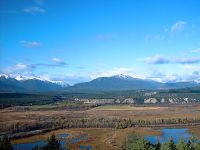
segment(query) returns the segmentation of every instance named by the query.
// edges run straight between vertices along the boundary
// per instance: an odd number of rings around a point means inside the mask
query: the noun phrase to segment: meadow
[[[93,107],[87,104],[82,106],[78,103],[79,107],[84,108],[85,109],[78,109],[74,106],[70,104],[70,109],[67,104],[62,104],[56,105],[30,106],[18,106],[1,109],[0,112],[1,117],[0,120],[0,131],[3,132],[17,133],[18,132],[25,132],[33,130],[47,129],[70,128],[110,128],[122,128],[142,126],[147,126],[151,127],[156,126],[176,126],[199,125],[200,121],[200,104],[190,104],[152,105],[148,106],[144,105],[108,105]]]
[[[121,149],[123,142],[129,135],[131,133],[135,132],[143,136],[160,135],[161,133],[159,129],[164,128],[190,128],[189,132],[195,134],[200,137],[199,127],[200,129],[200,103],[191,104],[122,104],[118,105],[114,104],[101,105],[87,104],[80,102],[60,102],[58,103],[41,105],[25,106],[16,106],[5,108],[0,110],[0,134],[8,134],[12,139],[12,144],[28,143],[40,140],[46,141],[51,134],[70,134],[69,139],[78,138],[86,135],[88,138],[70,145],[72,149],[77,149],[77,146],[85,146],[90,145],[94,149],[98,150],[99,149],[117,150]]]

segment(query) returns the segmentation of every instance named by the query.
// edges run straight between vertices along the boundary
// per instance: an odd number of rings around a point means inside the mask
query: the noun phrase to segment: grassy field
[[[142,119],[152,120],[159,119],[182,118],[200,118],[200,104],[190,104],[178,105],[174,104],[175,105],[163,105],[157,106],[159,105],[151,106],[128,106],[130,105],[120,106],[110,105],[100,106],[93,109],[89,110],[85,112],[87,115],[95,117],[112,118],[116,118],[135,119],[135,120]]]
[[[150,107],[152,106],[146,107],[144,107],[140,106],[142,107],[138,107],[131,105],[102,105],[104,106],[99,106],[94,108],[93,110],[153,110],[164,109],[164,107],[155,107],[157,106]]]
[[[20,126],[24,128],[34,126],[43,125],[45,122],[48,126],[48,121],[52,120],[61,122],[72,118],[76,120],[77,119],[79,120],[85,118],[93,119],[100,118],[110,119],[114,118],[127,119],[137,120],[141,119],[146,120],[155,120],[160,118],[164,119],[173,118],[200,118],[200,104],[186,104],[182,105],[162,105],[148,106],[140,105],[142,106],[124,105],[106,105],[88,109],[86,110],[69,110],[64,107],[55,107],[53,110],[51,105],[37,106],[29,106],[29,109],[20,109],[24,107],[12,107],[0,110],[0,131],[3,132],[9,131]],[[131,132],[136,132],[143,135],[156,135],[160,134],[160,131],[151,129],[138,127],[121,129],[109,128],[77,128],[65,129],[57,130],[46,133],[24,138],[13,140],[12,143],[21,143],[32,142],[38,140],[45,140],[53,133],[57,134],[64,133],[71,134],[70,138],[74,137],[79,137],[82,135],[87,135],[89,138],[85,141],[77,143],[79,145],[91,145],[95,149],[102,149],[117,150],[121,147],[124,140]],[[197,134],[200,138],[200,126],[188,126],[189,132]],[[76,145],[72,145],[76,150]],[[27,132],[31,130],[28,128]]]
[[[196,135],[200,140],[200,127],[198,126],[196,127],[189,127],[189,132]]]
[[[114,118],[126,119],[139,120],[141,119],[146,120],[167,119],[176,118],[192,118],[190,119],[200,118],[200,104],[186,104],[185,105],[181,105],[159,106],[151,106],[147,107],[141,106],[133,106],[125,105],[121,106],[109,105],[101,106],[87,110],[78,110],[80,111],[73,110],[69,110],[64,108],[60,109],[51,109],[51,106],[47,105],[43,106],[32,106],[31,105],[32,109],[25,109],[13,107],[0,110],[0,131],[2,132],[9,131],[14,128],[21,126],[25,127],[44,123],[50,120],[62,119],[66,120],[72,118],[78,119],[89,118],[91,119],[96,118],[103,118],[107,119]],[[41,107],[47,107],[47,109],[41,109]]]

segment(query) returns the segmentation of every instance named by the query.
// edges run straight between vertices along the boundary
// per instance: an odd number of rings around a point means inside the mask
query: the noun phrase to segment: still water
[[[15,144],[13,146],[14,150],[32,150],[35,146],[39,145],[37,146],[43,146],[47,143],[44,141],[40,140],[38,141],[29,143]],[[59,140],[60,138],[60,144],[62,148],[62,150],[67,150],[67,149],[63,147],[66,145],[67,145],[66,139],[68,138],[69,134],[65,134],[67,133],[63,134],[60,134],[56,136]],[[87,136],[83,135],[81,137],[77,138],[72,138],[71,141],[72,143],[76,143],[80,141],[87,140],[88,138]],[[78,147],[81,149],[79,150],[92,150],[92,146],[88,145],[89,146],[82,146]]]
[[[158,141],[159,139],[160,143],[161,143],[169,141],[172,137],[175,143],[177,143],[181,138],[185,140],[186,141],[190,140],[189,139],[192,135],[193,134],[189,133],[187,128],[164,128],[160,131],[162,131],[162,134],[159,136],[148,136],[144,138],[153,144],[156,144]]]
[[[160,131],[162,131],[162,134],[158,136],[146,136],[145,139],[149,141],[153,144],[156,144],[158,140],[162,143],[170,140],[170,138],[173,138],[174,142],[176,143],[182,138],[187,141],[189,140],[189,139],[192,135],[193,134],[189,133],[187,128],[164,128]],[[40,145],[38,146],[43,146],[47,143],[46,142],[39,140],[41,141],[37,141],[32,143],[14,144],[14,146],[13,144],[14,150],[32,150],[35,146]],[[66,140],[69,135],[70,134],[61,134],[57,135],[57,138],[61,139],[60,142],[61,146],[63,147],[67,144],[65,138]],[[71,142],[74,143],[76,143],[80,141],[87,140],[87,136],[83,136],[85,135],[82,136],[78,138],[72,138]],[[90,145],[86,146],[79,146],[80,150],[92,150],[92,146]],[[64,148],[63,148],[63,150],[68,150]]]

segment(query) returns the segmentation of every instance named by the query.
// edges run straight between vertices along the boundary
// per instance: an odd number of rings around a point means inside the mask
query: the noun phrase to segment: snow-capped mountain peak
[[[4,74],[0,74],[0,77],[3,77],[7,79],[8,77],[9,79],[9,76]]]
[[[111,76],[113,77],[123,79],[133,79],[133,77],[129,75],[120,74],[118,75]]]
[[[62,86],[63,87],[68,87],[69,85],[67,82],[63,81],[49,81],[51,82]]]
[[[2,77],[6,79],[10,79],[8,78],[14,79],[18,81],[34,80],[38,80],[46,82],[49,82],[57,84],[61,86],[69,86],[69,84],[67,82],[63,81],[53,81],[49,79],[45,78],[43,78],[35,76],[29,76],[15,75],[17,74],[13,75],[13,74],[8,75],[4,74],[0,74],[0,77]]]

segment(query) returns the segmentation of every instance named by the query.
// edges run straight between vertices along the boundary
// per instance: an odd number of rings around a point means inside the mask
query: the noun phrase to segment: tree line
[[[50,129],[55,130],[53,129],[73,128],[112,128],[121,129],[133,127],[151,127],[158,126],[179,125],[196,125],[200,124],[200,118],[174,118],[158,119],[136,120],[132,119],[112,118],[67,118],[64,116],[57,116],[59,117],[50,118],[47,120],[39,120],[37,121],[33,124],[23,124],[19,123],[11,124],[5,124],[0,126],[0,131],[8,132],[9,131],[10,133],[25,132],[36,130],[45,129]]]

